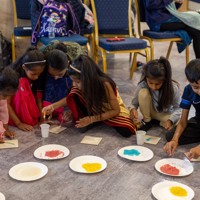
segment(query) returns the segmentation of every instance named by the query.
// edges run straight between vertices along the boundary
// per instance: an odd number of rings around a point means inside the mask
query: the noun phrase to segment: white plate
[[[47,174],[48,170],[48,169],[44,164],[36,162],[24,162],[26,163],[21,163],[12,167],[9,171],[9,175],[14,179],[21,181],[33,181],[39,179],[43,177]]]
[[[149,149],[145,147],[139,146],[127,146],[122,148],[118,151],[118,155],[122,157],[130,160],[139,161],[147,161],[153,158],[153,152]]]
[[[179,159],[171,158],[165,158],[167,159],[162,159],[156,162],[155,167],[157,171],[163,174],[171,176],[186,176],[192,173],[193,171],[193,165],[188,161]],[[166,165],[168,164],[173,167],[175,167],[179,170],[179,174],[177,175],[169,174],[165,172],[161,171],[161,169],[160,168],[165,165]]]
[[[69,166],[73,171],[81,173],[96,173],[104,170],[107,166],[107,162],[103,159],[99,157],[90,155],[84,155],[86,156],[81,156],[77,157],[70,161]],[[100,168],[94,171],[86,171],[86,170],[83,166],[84,164],[88,165],[86,164],[91,165],[95,163],[102,165],[100,167]]]
[[[189,187],[186,185],[182,184],[178,182],[172,181],[165,181],[158,183],[153,186],[152,189],[152,193],[154,197],[158,200],[189,200],[193,199],[194,195],[194,191]],[[177,186],[182,188],[182,189],[186,190],[187,193],[186,196],[180,196],[174,195],[174,194],[170,192],[170,188],[175,187]]]
[[[4,194],[0,192],[0,200],[5,200],[5,198]]]
[[[69,149],[64,146],[55,144],[48,144],[50,145],[45,145],[40,147],[34,151],[34,156],[39,159],[52,160],[64,158],[68,156],[70,152]]]

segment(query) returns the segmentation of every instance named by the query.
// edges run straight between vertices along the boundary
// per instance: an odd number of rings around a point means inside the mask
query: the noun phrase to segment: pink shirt
[[[9,119],[8,109],[7,104],[7,100],[0,100],[0,121],[4,122],[3,123],[3,124],[7,124]]]

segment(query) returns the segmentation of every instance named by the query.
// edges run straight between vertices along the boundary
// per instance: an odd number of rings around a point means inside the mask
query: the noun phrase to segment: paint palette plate
[[[122,148],[118,151],[118,155],[124,158],[135,161],[147,161],[153,158],[153,152],[149,149],[145,147],[139,146],[127,146]]]
[[[165,181],[158,183],[153,186],[152,189],[152,193],[154,197],[158,200],[192,200],[194,196],[194,192],[191,188],[184,184],[178,182],[172,181]]]
[[[9,174],[13,179],[21,181],[34,181],[39,179],[43,177],[47,174],[48,170],[48,169],[44,164],[36,162],[25,162],[14,166],[9,170]]]
[[[0,192],[0,200],[5,200],[5,198],[4,194]]]
[[[45,145],[40,147],[34,151],[34,156],[39,159],[49,160],[53,160],[60,159],[64,158],[68,156],[70,152],[68,148],[64,146],[55,144],[48,144],[50,145]]]
[[[186,176],[192,173],[194,169],[193,170],[193,165],[188,161],[179,159],[171,158],[165,158],[167,159],[162,159],[156,162],[155,167],[156,170],[161,173],[166,175],[173,176]]]
[[[81,173],[95,173],[103,171],[107,166],[107,162],[103,159],[99,157],[90,155],[84,155],[86,156],[81,156],[77,157],[70,161],[69,166],[73,171]]]

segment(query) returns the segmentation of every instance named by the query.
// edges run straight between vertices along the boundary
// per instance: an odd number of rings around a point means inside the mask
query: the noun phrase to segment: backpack
[[[3,35],[1,31],[0,32],[0,67],[2,66],[6,66],[10,64],[11,64],[12,60],[12,50],[11,43],[7,40],[6,39]]]
[[[53,36],[58,37],[69,36],[73,34],[80,34],[80,31],[78,22],[72,8],[71,8],[70,4],[62,1],[51,0],[47,0],[45,4],[44,4],[37,23],[32,35],[32,43],[36,43],[37,39],[41,37],[48,37],[50,32],[51,33],[53,32]]]

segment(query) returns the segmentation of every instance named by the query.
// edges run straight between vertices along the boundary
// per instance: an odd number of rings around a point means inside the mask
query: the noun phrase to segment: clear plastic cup
[[[146,131],[138,130],[140,131],[136,131],[136,135],[137,145],[143,145],[145,141],[145,139]]]
[[[47,138],[49,135],[49,131],[50,125],[48,124],[42,124],[40,125],[41,129],[41,133],[43,138]]]

